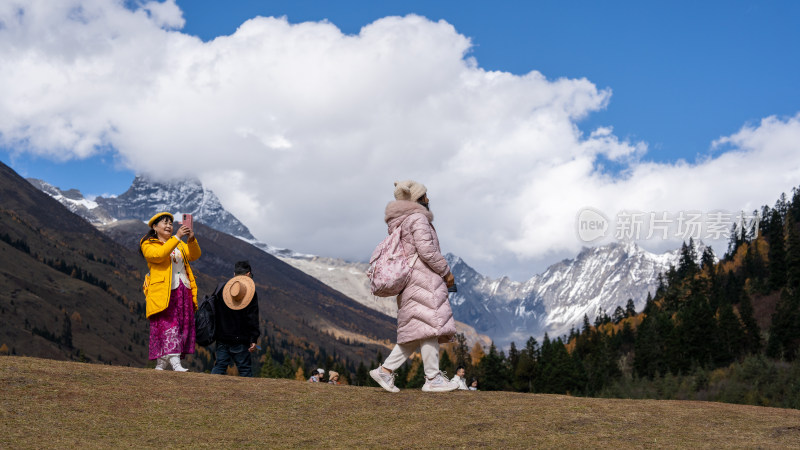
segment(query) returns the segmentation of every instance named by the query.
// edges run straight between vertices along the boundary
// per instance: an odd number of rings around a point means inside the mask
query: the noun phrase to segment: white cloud
[[[163,28],[176,29],[182,28],[185,24],[182,12],[175,2],[175,0],[166,0],[162,2],[156,1],[150,1],[142,5],[141,9],[147,12],[155,24]]]
[[[206,43],[178,31],[184,20],[175,2],[149,3],[132,12],[117,2],[96,0],[5,2],[0,11],[0,144],[53,158],[82,158],[112,146],[129,168],[160,177],[197,176],[216,192],[225,206],[268,243],[304,252],[358,259],[366,257],[385,232],[382,209],[391,198],[393,180],[412,178],[427,184],[444,250],[455,252],[484,272],[530,275],[555,258],[574,254],[583,244],[576,237],[574,219],[580,207],[591,206],[612,215],[620,210],[751,209],[770,202],[799,179],[800,153],[791,150],[800,137],[800,118],[768,118],[714,144],[725,151],[698,162],[646,163],[646,144],[619,140],[608,126],[583,136],[575,121],[608,106],[611,93],[582,78],[549,80],[536,70],[522,76],[485,70],[469,54],[471,41],[448,24],[415,16],[383,18],[363,28],[358,35],[345,35],[331,22],[290,24],[283,18],[255,18],[242,24],[235,33]],[[597,169],[600,157],[623,164],[622,173],[613,176]]]

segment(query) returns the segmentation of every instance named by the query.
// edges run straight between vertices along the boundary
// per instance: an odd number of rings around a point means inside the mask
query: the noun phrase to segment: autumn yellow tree
[[[295,374],[295,379],[299,381],[305,381],[305,376],[304,371],[302,366],[299,366]]]
[[[478,364],[485,355],[485,352],[479,342],[477,341],[470,352],[471,361],[473,366],[477,366]]]

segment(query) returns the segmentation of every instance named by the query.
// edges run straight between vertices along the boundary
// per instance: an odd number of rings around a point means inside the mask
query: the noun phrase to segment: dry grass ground
[[[632,447],[800,447],[800,411],[726,404],[678,401],[617,400],[495,392],[461,392],[426,394],[414,389],[391,394],[376,388],[363,388],[271,379],[249,379],[193,373],[179,373],[16,357],[0,357],[0,448],[155,447],[390,447],[489,447],[493,448]]]

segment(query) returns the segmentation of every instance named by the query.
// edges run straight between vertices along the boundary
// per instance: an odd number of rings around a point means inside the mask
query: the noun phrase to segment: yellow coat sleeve
[[[201,255],[201,251],[197,239],[194,239],[189,241],[186,245],[188,249],[187,257],[189,261],[196,261]]]

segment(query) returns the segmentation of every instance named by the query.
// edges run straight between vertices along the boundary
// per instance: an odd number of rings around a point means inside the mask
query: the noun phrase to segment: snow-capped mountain
[[[602,247],[584,248],[575,259],[568,259],[552,265],[544,272],[523,283],[511,281],[507,278],[491,279],[478,273],[459,258],[449,253],[446,257],[457,280],[458,290],[451,298],[455,317],[475,327],[478,332],[490,335],[498,345],[504,346],[513,341],[521,343],[531,336],[539,338],[546,332],[553,337],[568,333],[573,326],[579,327],[585,314],[592,320],[602,312],[611,314],[618,305],[624,308],[628,299],[632,299],[638,311],[644,308],[648,292],[654,293],[658,285],[658,276],[669,269],[670,265],[677,266],[680,257],[679,250],[658,254],[648,252],[634,243],[613,243]],[[697,244],[697,255],[702,255],[705,245]]]
[[[40,190],[46,193],[67,207],[72,212],[82,217],[91,223],[96,224],[106,224],[115,221],[104,209],[99,207],[98,203],[94,201],[86,199],[81,192],[75,189],[71,189],[64,191],[42,180],[28,177],[27,181]]]
[[[477,272],[459,257],[448,253],[445,257],[455,278],[458,292],[449,295],[455,318],[472,326],[480,333],[484,333],[490,336],[498,346],[504,346],[513,340],[524,342],[529,336],[538,336],[546,321],[546,307],[527,284],[512,281],[505,277],[498,279],[492,279]]]
[[[159,183],[150,181],[141,176],[137,176],[128,190],[117,197],[108,198],[98,197],[95,201],[113,217],[117,219],[134,219],[147,220],[155,213],[161,211],[168,211],[174,213],[188,213],[193,215],[194,220],[201,222],[205,225],[232,235],[250,240],[255,240],[248,228],[222,206],[215,194],[211,190],[204,188],[199,180],[190,179],[165,183]],[[176,222],[181,219],[176,216]]]
[[[204,188],[200,181],[190,179],[166,183],[161,183],[150,181],[143,177],[137,175],[128,191],[116,197],[97,197],[94,201],[86,200],[79,190],[72,189],[64,191],[43,181],[35,179],[27,179],[30,183],[51,196],[91,223],[98,225],[103,225],[118,220],[129,219],[148,220],[155,212],[166,211],[176,214],[191,213],[194,219],[210,227],[241,238],[251,243],[257,242],[246,226],[224,208],[212,190]],[[260,243],[270,253],[278,253],[282,250]],[[180,217],[176,217],[176,221],[180,221]]]

